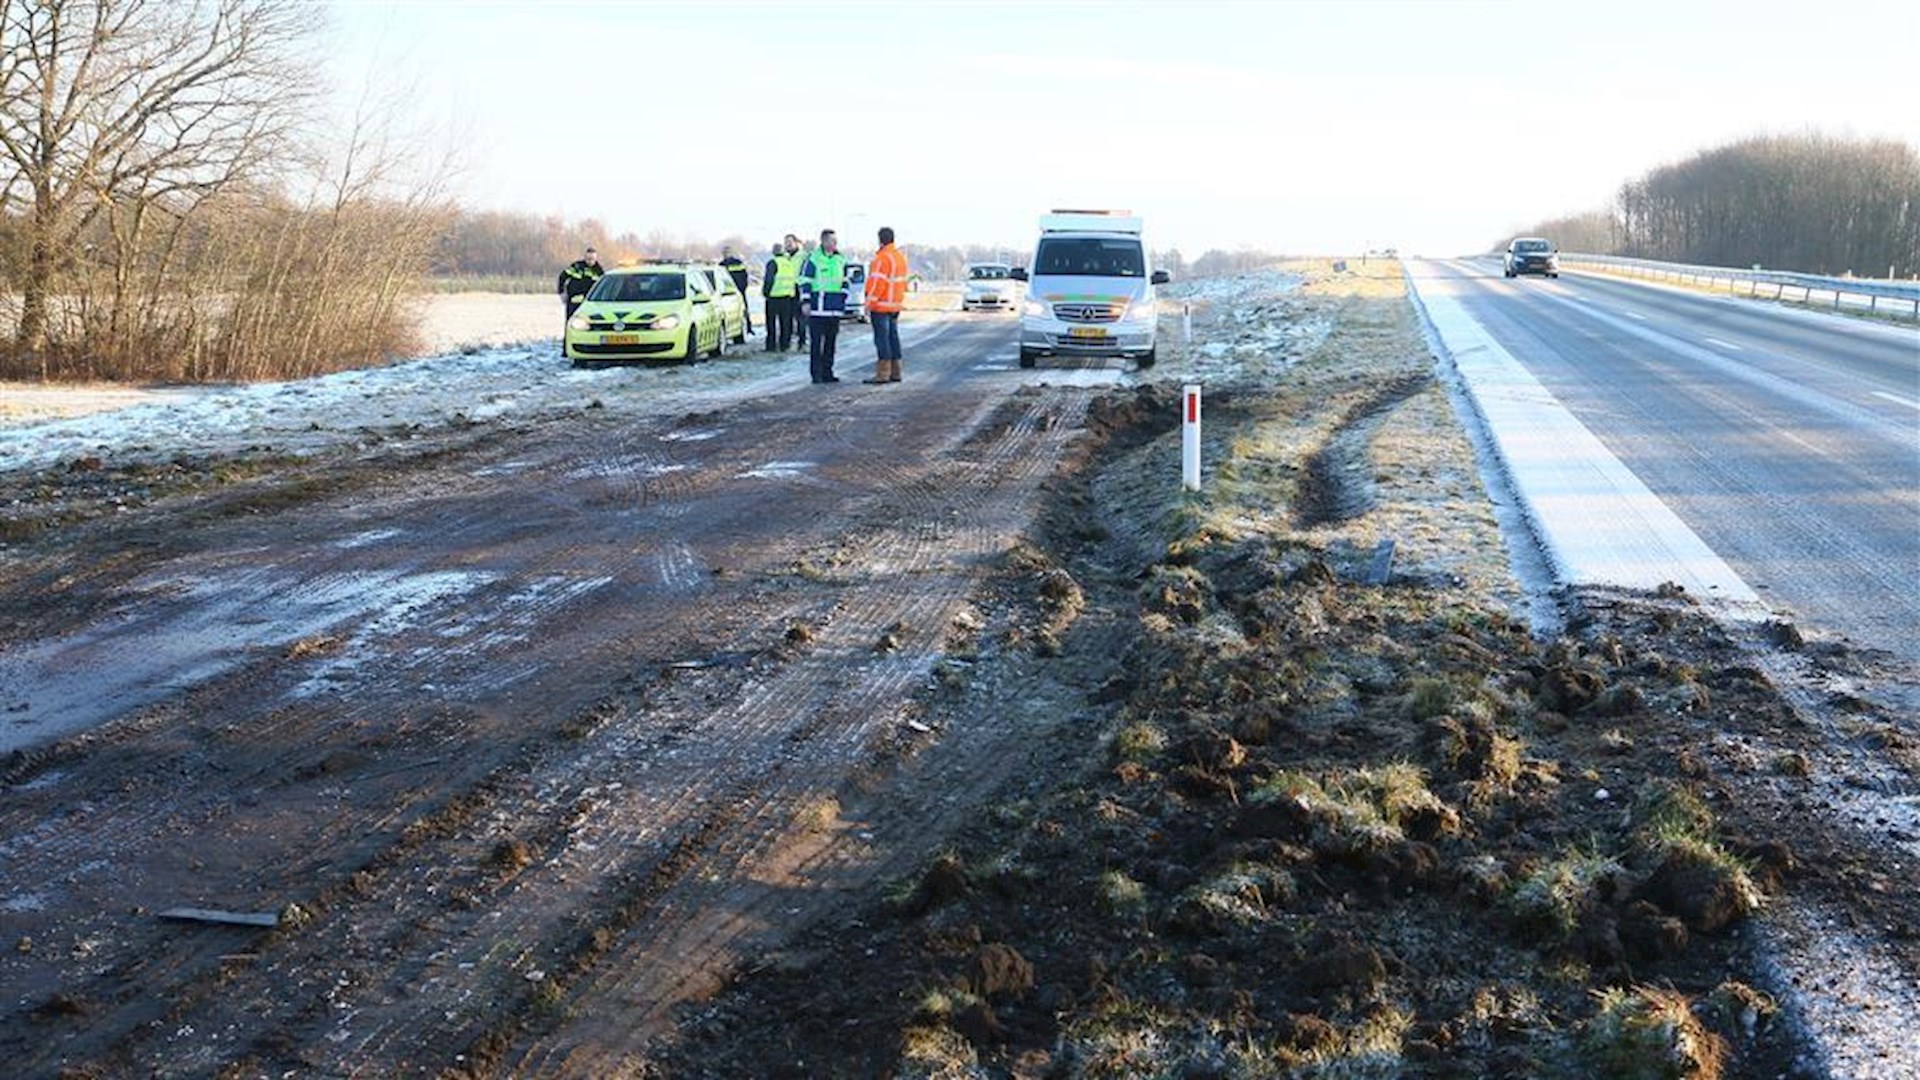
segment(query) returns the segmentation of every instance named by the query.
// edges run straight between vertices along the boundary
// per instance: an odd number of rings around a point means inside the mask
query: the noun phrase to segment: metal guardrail
[[[1743,284],[1749,296],[1763,296],[1767,287],[1772,287],[1772,300],[1792,299],[1787,290],[1801,290],[1800,302],[1812,305],[1815,296],[1831,297],[1831,308],[1841,310],[1844,297],[1858,298],[1846,305],[1877,314],[1884,300],[1890,313],[1907,314],[1901,308],[1911,304],[1911,317],[1920,322],[1920,282],[1824,276],[1789,272],[1689,265],[1613,256],[1560,253],[1562,266],[1591,266],[1635,276],[1715,287],[1715,283],[1724,282],[1728,291],[1738,292]]]

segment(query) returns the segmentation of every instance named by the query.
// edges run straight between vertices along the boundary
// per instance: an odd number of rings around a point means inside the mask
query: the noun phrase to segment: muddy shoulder
[[[1212,351],[1175,350],[1148,385],[1107,393],[1091,407],[1085,457],[1059,475],[1027,540],[1009,552],[926,694],[931,731],[952,730],[1016,697],[1062,703],[1043,748],[1007,768],[974,817],[949,835],[929,836],[915,872],[849,899],[840,917],[806,930],[689,1011],[654,1066],[664,1076],[1148,1076],[1717,1077],[1801,1075],[1808,1053],[1767,986],[1756,921],[1808,880],[1800,835],[1776,827],[1777,795],[1805,758],[1735,759],[1702,733],[1793,727],[1792,711],[1726,632],[1679,596],[1612,598],[1545,639],[1530,628],[1485,491],[1393,268],[1341,274],[1306,266],[1300,287],[1258,300],[1270,321],[1304,330],[1232,373],[1209,369],[1205,490],[1181,492],[1174,393]],[[849,811],[930,778],[927,745],[847,799]],[[1233,334],[1237,312],[1194,307],[1196,340]]]

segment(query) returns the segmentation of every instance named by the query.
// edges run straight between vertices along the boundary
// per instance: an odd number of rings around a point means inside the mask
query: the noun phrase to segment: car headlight
[[[677,328],[681,323],[681,318],[677,315],[670,314],[661,316],[654,320],[649,329],[656,330],[669,330]]]
[[[1153,321],[1157,316],[1157,304],[1152,301],[1137,301],[1129,305],[1125,313],[1125,318],[1130,321],[1145,322]]]
[[[1024,305],[1024,314],[1029,316],[1045,318],[1051,315],[1049,306],[1046,302],[1039,300],[1027,300]]]
[[[569,319],[567,324],[570,329],[585,331],[589,328],[589,323],[586,317],[582,315],[574,315]]]

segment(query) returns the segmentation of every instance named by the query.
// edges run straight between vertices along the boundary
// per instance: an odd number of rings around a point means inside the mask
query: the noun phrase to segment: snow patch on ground
[[[539,342],[436,355],[371,369],[354,370],[298,381],[204,388],[151,395],[140,404],[82,415],[7,426],[0,416],[0,471],[50,469],[94,457],[112,465],[170,461],[185,455],[222,455],[247,450],[305,455],[415,436],[423,430],[597,407],[623,407],[640,414],[714,407],[808,385],[805,356],[765,354],[750,342],[723,358],[693,366],[636,366],[579,372],[559,356],[557,338]],[[871,339],[852,333],[843,337],[839,361],[844,369],[871,362]],[[911,347],[937,336],[950,323],[936,316],[902,325],[903,345]]]

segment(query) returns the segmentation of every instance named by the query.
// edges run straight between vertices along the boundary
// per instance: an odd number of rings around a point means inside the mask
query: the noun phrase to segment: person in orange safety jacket
[[[879,248],[869,265],[864,290],[877,356],[875,376],[863,381],[873,385],[901,382],[901,348],[898,324],[909,282],[910,273],[906,256],[895,244],[895,232],[890,226],[878,229]]]

